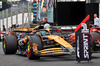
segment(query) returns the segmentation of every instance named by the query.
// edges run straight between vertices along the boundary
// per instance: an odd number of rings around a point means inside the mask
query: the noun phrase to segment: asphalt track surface
[[[100,53],[94,53],[92,57],[93,57],[92,61],[88,62],[87,61],[79,63],[75,60],[75,55],[68,55],[64,56],[52,57],[42,57],[38,60],[30,60],[25,56],[18,55],[14,54],[10,55],[5,55],[3,52],[2,48],[2,44],[0,42],[0,66],[100,66]]]

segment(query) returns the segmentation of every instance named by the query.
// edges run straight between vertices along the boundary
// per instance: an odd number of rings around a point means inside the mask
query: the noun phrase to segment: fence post
[[[0,13],[0,32],[1,30],[1,11]],[[1,39],[1,35],[0,37]]]
[[[31,9],[32,4],[32,0],[30,0],[30,24],[31,22],[31,11],[32,7]]]
[[[38,0],[38,5],[39,3],[38,8],[38,17],[40,23],[41,21],[41,0]]]
[[[11,26],[13,24],[13,20],[12,11],[12,0],[11,1]]]
[[[2,23],[4,26],[4,11],[2,11]]]
[[[27,21],[28,25],[28,28],[30,28],[30,23],[29,12],[29,1],[28,4],[28,23]]]
[[[0,31],[1,29],[1,11],[0,13]]]
[[[16,17],[16,24],[18,24],[18,0],[17,1],[17,6]]]
[[[22,27],[24,27],[24,1],[23,3],[23,8],[22,12],[23,10],[22,15]]]
[[[8,9],[6,9],[6,28],[8,31]]]

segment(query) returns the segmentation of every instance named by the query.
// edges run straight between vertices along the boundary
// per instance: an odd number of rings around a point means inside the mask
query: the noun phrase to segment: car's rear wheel
[[[42,42],[41,38],[37,35],[33,35],[35,36],[29,36],[26,48],[26,53],[28,58],[31,59],[39,59],[40,58],[38,54],[39,49],[40,50],[42,50],[43,46],[42,48]]]
[[[1,34],[0,37],[0,43],[2,41],[1,38]]]
[[[16,53],[17,49],[17,40],[15,36],[5,36],[3,40],[3,50],[5,54],[12,54]]]
[[[90,35],[90,43],[93,50],[97,49],[95,48],[96,46],[96,42],[95,44],[96,38],[99,38],[100,40],[100,34],[97,32],[91,32]]]

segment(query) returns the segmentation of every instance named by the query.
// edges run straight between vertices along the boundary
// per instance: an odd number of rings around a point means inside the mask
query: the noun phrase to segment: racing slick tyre
[[[90,35],[90,43],[93,50],[95,50],[96,44],[95,42],[97,37],[98,38],[100,39],[100,34],[97,32],[91,32]]]
[[[0,37],[0,43],[2,40],[0,35]]]
[[[4,36],[3,43],[3,50],[5,54],[15,54],[17,50],[17,40],[15,36]]]
[[[41,38],[37,35],[33,35],[35,36],[29,36],[28,39],[26,49],[26,54],[29,59],[40,59],[40,56],[38,56],[38,51],[43,49],[42,42]],[[35,45],[35,48],[32,47]]]

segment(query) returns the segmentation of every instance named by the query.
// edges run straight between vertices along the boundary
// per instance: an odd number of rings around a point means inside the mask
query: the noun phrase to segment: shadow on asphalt
[[[28,57],[26,55],[16,54],[17,56],[26,57]]]
[[[50,57],[42,57],[39,59],[35,61],[42,62],[50,62],[63,61],[75,61],[77,59],[73,56],[67,56],[69,57],[65,56],[54,56]]]
[[[90,61],[91,62],[85,61],[81,61],[80,63],[76,61],[78,65],[79,64],[88,64],[88,65],[90,64],[94,64],[94,62]]]
[[[44,57],[40,57],[40,59],[35,60],[37,59],[33,60],[29,60],[26,55],[24,55],[16,54],[18,55],[14,54],[6,54],[9,56],[10,55],[14,55],[19,56],[25,58],[23,57],[27,58],[28,61],[32,61],[33,63],[33,61],[40,62],[56,62],[61,61],[59,62],[68,61],[75,61],[79,64],[85,64],[83,63],[88,64],[88,62],[84,62],[78,63],[76,60],[76,56],[74,55],[62,56],[56,56]],[[96,57],[98,56],[92,56],[92,59],[100,59],[100,56]],[[89,63],[94,63],[90,61]],[[3,53],[2,55],[4,55]]]
[[[76,61],[76,63],[81,64],[85,64],[83,63],[87,64],[95,63],[91,61],[90,62],[86,61],[88,62],[84,61],[80,62],[82,63],[78,63],[76,60],[76,56],[53,56],[55,57],[51,56],[53,57],[41,57],[40,59],[34,60],[30,60],[30,61],[34,62],[32,61],[41,62],[56,62],[61,61],[59,62],[68,61]],[[92,59],[92,60],[95,59],[100,59],[100,57],[93,56]],[[27,59],[28,60],[29,62],[29,59]]]
[[[100,57],[92,56],[92,59],[100,59]]]

